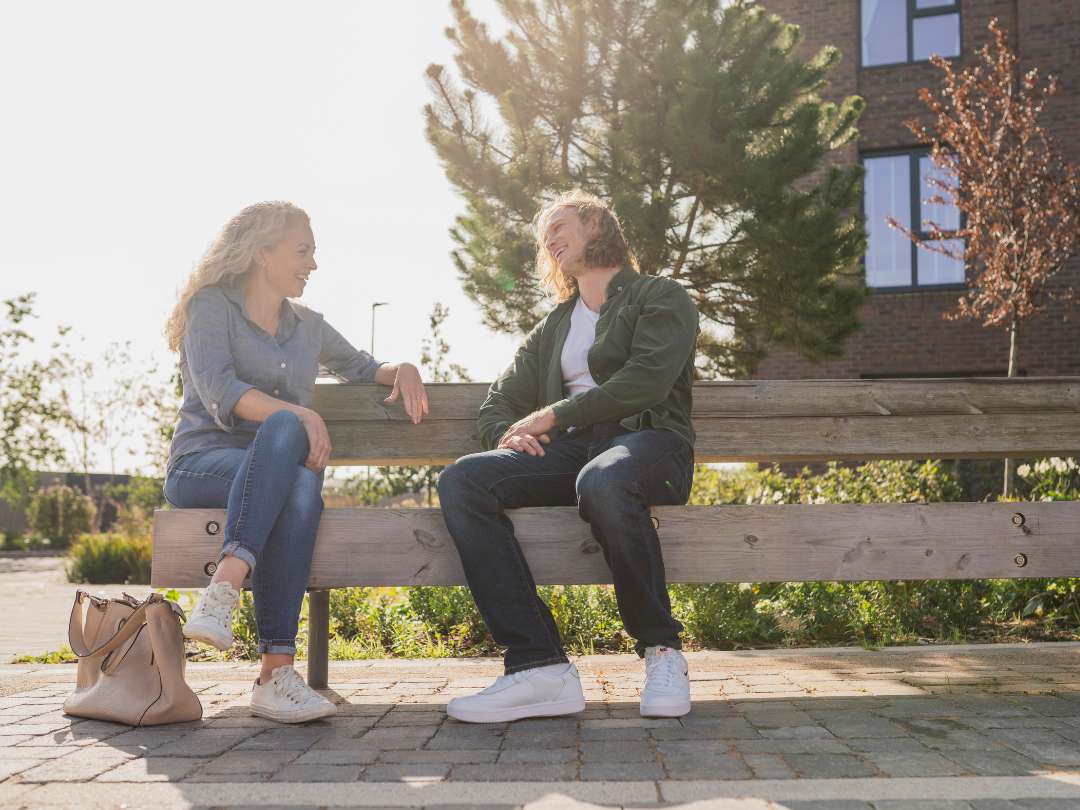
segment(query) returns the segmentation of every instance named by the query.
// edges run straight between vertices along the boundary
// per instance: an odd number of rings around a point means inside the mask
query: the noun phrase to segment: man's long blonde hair
[[[297,219],[309,225],[310,220],[306,212],[291,203],[283,201],[269,201],[254,204],[245,208],[228,222],[217,236],[189,277],[166,324],[165,333],[170,350],[178,351],[185,335],[187,324],[187,308],[193,296],[206,286],[222,282],[229,286],[242,286],[244,278],[253,269],[259,251],[273,247],[283,238],[285,229]]]
[[[544,244],[544,233],[552,215],[561,208],[573,208],[582,223],[596,222],[600,233],[585,247],[584,262],[587,267],[609,267],[629,265],[637,269],[637,260],[627,243],[618,218],[608,205],[598,197],[581,190],[575,190],[561,196],[538,213],[533,224],[537,244],[536,265],[543,286],[554,292],[560,302],[570,298],[577,292],[577,280],[561,272],[556,261],[547,250]]]

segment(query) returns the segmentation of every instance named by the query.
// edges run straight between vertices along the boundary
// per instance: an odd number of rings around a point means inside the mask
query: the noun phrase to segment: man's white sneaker
[[[310,688],[292,665],[283,665],[273,670],[269,681],[262,683],[256,682],[252,694],[250,709],[254,715],[286,723],[299,723],[332,716],[337,712],[334,704]]]
[[[229,582],[222,581],[211,584],[204,590],[183,628],[184,637],[211,645],[220,650],[228,650],[233,644],[232,625],[232,614],[239,602],[240,594]]]
[[[688,666],[685,658],[679,650],[662,646],[648,647],[645,654],[646,671],[646,683],[641,693],[640,714],[644,717],[680,717],[689,713],[691,706]]]
[[[453,698],[448,702],[447,715],[460,721],[478,723],[506,722],[531,717],[566,715],[584,711],[585,700],[576,666],[570,663],[528,669],[501,676],[490,686],[475,695]]]

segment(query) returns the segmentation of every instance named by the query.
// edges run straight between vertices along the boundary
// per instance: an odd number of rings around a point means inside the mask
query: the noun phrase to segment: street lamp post
[[[371,306],[371,331],[370,352],[373,357],[375,356],[375,346],[374,342],[375,338],[375,312],[376,308],[390,304],[387,302],[374,302]]]

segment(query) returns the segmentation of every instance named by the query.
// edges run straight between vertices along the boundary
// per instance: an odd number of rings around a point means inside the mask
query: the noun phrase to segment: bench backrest
[[[694,422],[698,437],[695,456],[699,462],[741,461],[796,462],[913,458],[978,458],[1064,455],[1080,452],[1080,377],[1053,378],[987,378],[880,380],[830,380],[699,382],[694,386]],[[315,408],[326,420],[333,447],[332,464],[376,465],[443,464],[480,449],[475,418],[489,384],[429,384],[431,416],[418,426],[410,425],[401,405],[384,406],[385,387],[353,384],[316,386]]]

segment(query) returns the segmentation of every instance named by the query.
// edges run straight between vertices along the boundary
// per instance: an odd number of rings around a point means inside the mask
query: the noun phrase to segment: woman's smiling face
[[[318,269],[314,258],[315,248],[315,241],[309,224],[300,219],[294,219],[285,230],[282,239],[274,246],[261,252],[260,271],[268,285],[285,297],[294,298],[301,296],[311,273]]]

